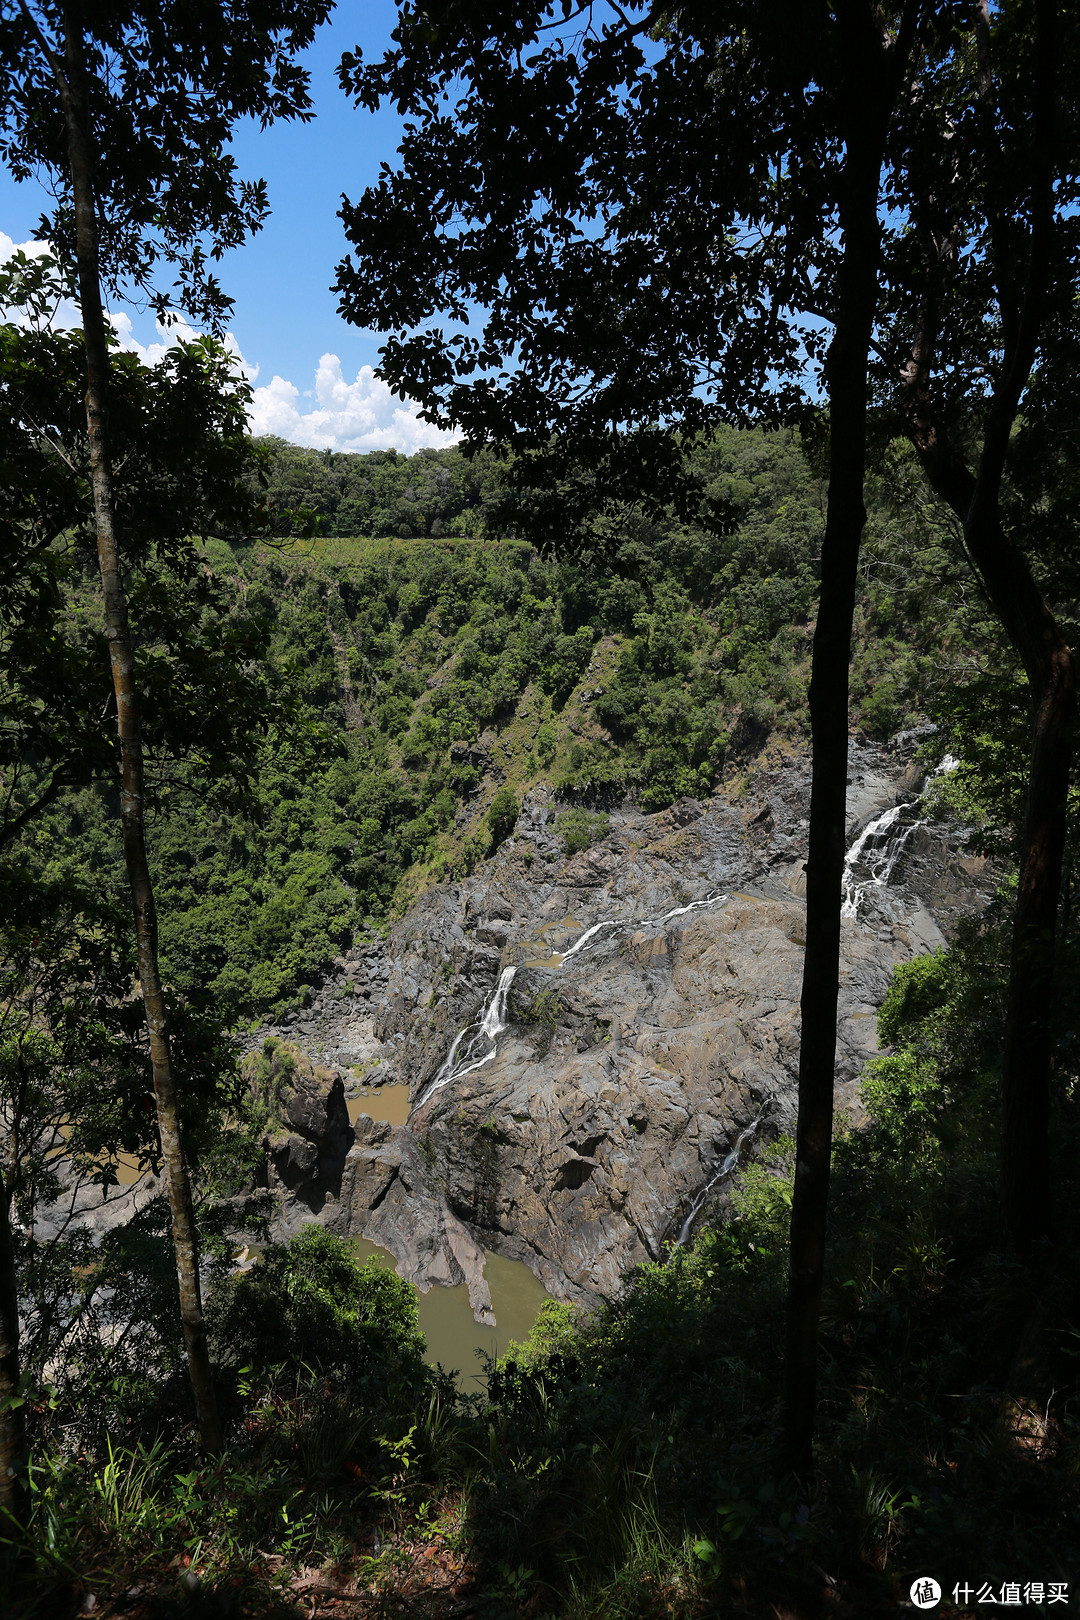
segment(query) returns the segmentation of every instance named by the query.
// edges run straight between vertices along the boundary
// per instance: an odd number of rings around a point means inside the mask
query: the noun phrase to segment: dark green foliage
[[[222,348],[204,340],[176,347],[152,370],[129,354],[113,354],[110,431],[125,473],[117,513],[124,532],[125,576],[142,699],[143,734],[152,788],[173,777],[177,760],[186,756],[195,765],[191,786],[243,784],[261,734],[285,718],[282,687],[265,665],[269,625],[220,578],[188,536],[256,532],[263,524],[262,502],[248,487],[261,462],[246,433],[246,393]],[[60,792],[117,776],[111,679],[96,577],[80,333],[0,327],[0,456],[12,487],[0,524],[0,769],[5,777],[0,842],[9,840]],[[0,280],[19,281],[18,269],[7,268]]]
[[[512,790],[507,785],[497,791],[488,810],[488,822],[491,832],[492,847],[498,847],[512,832],[519,816],[521,807]]]
[[[895,1049],[869,1066],[863,1082],[863,1095],[874,1117],[881,1144],[891,1144],[913,1164],[927,1154],[933,1159],[963,1136],[970,1151],[976,1143],[989,1152],[1004,1025],[1006,961],[1000,904],[981,920],[978,934],[970,926],[954,949],[916,958],[898,968],[878,1019],[881,1042]]]
[[[478,534],[499,485],[498,465],[487,457],[466,458],[460,450],[423,450],[411,457],[393,449],[363,454],[308,451],[281,439],[271,438],[261,441],[273,456],[273,468],[267,493],[275,508],[284,515],[291,508],[307,509],[319,519],[322,532],[343,537],[418,538]],[[280,533],[289,534],[288,518],[279,518]]]
[[[50,883],[0,865],[0,1115],[5,1129],[4,1196],[10,1198],[20,1302],[22,1371],[35,1385],[49,1379],[50,1402],[32,1409],[31,1437],[61,1432],[91,1447],[132,1421],[170,1426],[187,1420],[186,1382],[174,1380],[182,1348],[168,1210],[161,1196],[146,1202],[134,1217],[102,1234],[67,1218],[73,1196],[116,1198],[137,1172],[161,1170],[142,1002],[131,994],[134,966],[129,915],[62,868]],[[184,1083],[180,1101],[186,1156],[193,1178],[210,1263],[231,1252],[222,1228],[243,1219],[257,1223],[258,1211],[241,1196],[255,1166],[255,1145],[244,1119],[235,1051],[210,1008],[170,996],[172,1056]]]
[[[314,1371],[370,1376],[374,1373],[421,1379],[424,1342],[418,1328],[415,1293],[409,1284],[375,1260],[360,1266],[345,1241],[314,1225],[286,1244],[269,1244],[252,1270],[222,1279],[208,1301],[207,1314],[214,1363],[235,1371],[243,1366],[260,1376],[283,1364],[294,1369],[300,1362]]]
[[[452,1383],[425,1366],[413,1289],[378,1262],[359,1265],[346,1242],[312,1226],[285,1244],[270,1244],[251,1272],[220,1277],[207,1300],[207,1324],[230,1424],[228,1455],[212,1469],[191,1468],[183,1435],[162,1443],[170,1387],[156,1363],[148,1362],[140,1384],[126,1383],[127,1405],[118,1413],[106,1387],[91,1392],[113,1419],[109,1436],[84,1422],[79,1431],[93,1443],[101,1466],[93,1484],[87,1474],[89,1455],[66,1456],[55,1426],[39,1463],[34,1501],[36,1578],[44,1588],[62,1577],[64,1563],[86,1570],[116,1537],[116,1554],[131,1571],[160,1559],[178,1540],[196,1551],[207,1586],[217,1577],[231,1604],[236,1598],[235,1572],[258,1568],[257,1546],[320,1563],[355,1552],[365,1524],[414,1513],[436,1476],[443,1486],[457,1473],[460,1439],[447,1429],[456,1401]],[[274,1613],[267,1584],[251,1578],[250,1613]],[[129,1450],[118,1436],[125,1418],[132,1438]]]
[[[284,1119],[283,1103],[287,1086],[297,1068],[298,1049],[277,1037],[269,1036],[245,1059],[242,1070],[248,1094],[247,1106],[249,1117],[258,1131],[274,1131],[281,1127]]]
[[[977,832],[979,847],[999,853],[1015,853],[1020,835],[1030,750],[1028,688],[1014,657],[1003,657],[991,667],[980,669],[961,689],[941,692],[931,707],[944,741],[960,760],[959,769],[935,783],[934,796],[941,809]],[[1069,840],[1075,845],[1075,831]]]
[[[0,1000],[0,1096],[17,1133],[6,1175],[20,1214],[32,1228],[34,1201],[56,1197],[57,1180],[49,1159],[63,1124],[65,1150],[77,1170],[107,1187],[115,1185],[120,1154],[154,1171],[161,1169],[155,1123],[147,1107],[151,1078],[141,1002],[131,994],[134,951],[127,941],[127,917],[89,886],[62,872],[49,884],[0,865],[0,957],[4,964]],[[186,1080],[181,1112],[188,1157],[196,1169],[213,1161],[221,1135],[220,1115],[241,1101],[235,1050],[211,1008],[172,996],[170,1010],[174,1058]]]

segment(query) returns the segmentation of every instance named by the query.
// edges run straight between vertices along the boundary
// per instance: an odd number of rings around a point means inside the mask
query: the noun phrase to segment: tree
[[[369,67],[354,53],[341,62],[342,86],[369,109],[388,99],[409,115],[399,166],[341,214],[358,258],[339,265],[337,285],[346,318],[390,332],[379,369],[395,388],[420,399],[431,419],[461,427],[469,444],[491,442],[515,458],[508,473],[525,494],[517,520],[550,537],[607,502],[700,509],[700,493],[684,476],[684,444],[719,421],[789,415],[809,398],[799,379],[807,358],[818,362],[829,405],[829,491],[810,697],[814,749],[796,1174],[784,1386],[786,1460],[802,1474],[809,1472],[831,1144],[846,786],[848,666],[863,505],[868,357],[876,310],[883,163],[894,113],[907,91],[926,6],[867,4],[609,6],[597,22],[592,5],[505,6],[446,0],[423,8],[402,5],[393,51]],[[831,294],[829,335],[802,317],[816,292]]]
[[[100,1213],[130,1190],[117,1184],[121,1165],[161,1166],[152,1110],[147,1111],[150,1075],[143,1008],[130,994],[135,961],[124,911],[84,882],[64,872],[45,880],[18,865],[0,865],[0,1109],[0,1506],[21,1521],[26,1504],[27,1384],[40,1384],[50,1363],[49,1381],[68,1430],[84,1436],[108,1421],[110,1399],[134,1373],[141,1381],[151,1374],[154,1359],[173,1365],[176,1302],[158,1280],[162,1245],[147,1228],[155,1213],[152,1202],[133,1229],[98,1234],[74,1218],[78,1194],[96,1184]],[[236,1109],[239,1079],[234,1056],[213,1015],[171,999],[174,1058],[184,1078],[184,1133],[189,1159],[197,1165],[218,1148],[223,1113]]]
[[[98,554],[121,753],[121,823],[134,912],[140,982],[150,1040],[155,1097],[174,1234],[185,1341],[203,1446],[218,1451],[221,1435],[205,1341],[196,1240],[189,1182],[184,1164],[165,1004],[157,962],[156,916],[145,842],[143,749],[139,696],[125,594],[109,416],[110,365],[102,287],[151,289],[161,261],[177,269],[180,304],[197,318],[220,321],[228,305],[206,265],[205,233],[216,256],[261,224],[267,205],[263,183],[241,183],[226,147],[231,126],[238,117],[310,117],[306,75],[293,59],[328,13],[331,0],[240,0],[228,5],[83,6],[8,0],[0,14],[0,59],[4,64],[0,152],[18,176],[40,165],[54,180],[61,202],[42,227],[65,262],[75,268],[85,348],[87,428]],[[168,295],[153,291],[160,309]]]
[[[1075,659],[1054,606],[1052,506],[1069,487],[1066,462],[1075,467],[1075,361],[1080,348],[1075,292],[1080,260],[1075,214],[1080,162],[1076,141],[1080,40],[1075,13],[1046,0],[991,11],[985,0],[973,6],[963,53],[946,36],[927,64],[898,138],[917,157],[903,168],[899,201],[905,228],[888,232],[886,318],[879,333],[875,379],[890,425],[908,434],[934,492],[960,520],[966,554],[1017,653],[1027,679],[1030,708],[1030,760],[1019,860],[1002,1077],[1002,1218],[1009,1244],[1023,1255],[1053,1233],[1049,1141],[1052,1002],[1057,908],[1061,885],[1075,700]]]
[[[89,488],[82,334],[0,325],[0,457],[9,474],[9,497],[0,529],[0,877],[4,885],[0,914],[16,931],[1,953],[9,974],[38,984],[57,975],[37,937],[34,974],[16,968],[27,916],[63,961],[65,941],[100,937],[103,920],[82,927],[89,903],[59,895],[60,922],[51,922],[56,877],[27,885],[34,865],[24,836],[65,790],[92,782],[115,783],[118,748],[112,728],[109,654],[99,615],[85,611],[96,543]],[[259,459],[246,433],[247,392],[218,344],[205,340],[174,349],[152,370],[131,355],[115,356],[110,402],[112,443],[127,475],[118,506],[126,530],[125,587],[131,599],[152,799],[185,770],[192,792],[242,791],[262,727],[287,717],[287,706],[262,667],[269,627],[234,603],[186,536],[258,527],[263,505],[250,476]],[[56,1083],[12,1084],[2,1118],[9,1158],[0,1192],[0,1312],[8,1399],[18,1387],[20,1329],[19,1244],[10,1225],[13,1202],[34,1202],[23,1162],[37,1135],[55,1129],[58,1107],[77,1137],[85,1126],[71,1086],[31,1131],[20,1095],[57,1098]],[[104,1073],[122,1118],[120,1071],[148,1079],[142,1060],[85,1056],[102,1015],[127,1027],[143,1010],[129,995],[132,968],[110,924],[101,951],[115,956],[108,999],[89,997],[98,1012],[81,1034],[80,1063],[96,1080],[78,1093],[98,1121],[109,1114],[99,1093]],[[64,999],[14,991],[8,983],[5,1022],[16,1070],[24,1074],[30,1049],[59,1077],[72,1050],[72,1030],[58,1031],[51,1007]],[[41,313],[58,290],[49,267],[39,262],[15,264],[0,281],[4,298]],[[85,951],[66,978],[70,1007],[81,1006],[102,976],[101,962],[89,966]],[[21,1456],[20,1407],[0,1405],[0,1452]],[[0,1484],[20,1478],[0,1454]],[[190,1087],[195,1070],[180,1057]]]
[[[249,394],[220,345],[206,339],[172,348],[155,368],[146,367],[132,354],[111,354],[111,433],[126,476],[118,497],[125,534],[125,584],[132,606],[142,685],[143,729],[154,794],[184,760],[199,759],[205,784],[243,789],[261,728],[285,718],[286,699],[263,664],[270,627],[237,601],[188,536],[248,536],[265,528],[268,516],[260,489],[261,457],[245,430]],[[96,554],[85,416],[82,334],[0,324],[0,456],[8,476],[9,495],[0,524],[0,852],[8,850],[66,789],[116,779],[118,762],[107,642],[84,599]],[[56,278],[37,259],[0,272],[0,295],[27,309],[28,278],[46,297]]]
[[[488,824],[491,831],[491,842],[493,848],[501,844],[510,836],[517,822],[521,807],[511,788],[505,785],[496,792],[487,813]]]

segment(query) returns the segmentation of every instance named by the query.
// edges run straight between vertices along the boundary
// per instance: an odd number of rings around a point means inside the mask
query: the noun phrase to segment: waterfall
[[[581,950],[602,930],[631,926],[642,928],[652,926],[661,926],[676,917],[693,911],[698,908],[726,900],[726,894],[714,893],[706,897],[675,908],[660,917],[640,919],[634,918],[618,918],[600,922],[586,929],[570,948],[560,955],[560,967]]]
[[[571,948],[561,955],[560,967],[572,956],[580,950],[601,930],[619,926],[619,922],[614,920],[597,923],[584,931]]]
[[[856,919],[861,901],[870,888],[882,888],[887,884],[912,832],[925,823],[918,819],[901,822],[904,811],[913,811],[918,801],[907,804],[893,806],[868,824],[848,851],[844,862],[842,917]],[[860,868],[865,875],[859,876]]]
[[[646,924],[662,925],[675,917],[686,914],[702,907],[714,904],[727,899],[727,895],[722,893],[714,893],[702,899],[675,908],[657,919],[647,919]]]
[[[931,780],[956,770],[960,762],[954,755],[946,754],[940,763],[930,774],[918,798],[891,807],[870,822],[857,837],[846,855],[844,863],[842,917],[856,919],[863,896],[872,888],[882,888],[887,885],[912,833],[926,822],[915,815]]]
[[[722,1161],[719,1167],[698,1194],[681,1227],[672,1249],[683,1247],[689,1239],[693,1223],[713,1188],[732,1173],[737,1166],[742,1147],[759,1128],[765,1116],[764,1110],[739,1133],[733,1146]]]
[[[504,969],[480,1017],[459,1030],[442,1065],[429,1084],[424,1088],[413,1107],[414,1111],[445,1085],[489,1063],[496,1056],[498,1036],[507,1028],[506,1012],[511,982],[517,970],[513,965]],[[677,907],[658,918],[619,918],[602,921],[589,927],[559,959],[560,968],[604,930],[634,925],[639,927],[658,926],[698,908],[727,900],[726,894],[714,893],[702,899]],[[476,1054],[485,1042],[488,1049]]]
[[[413,1107],[418,1108],[436,1091],[450,1082],[485,1065],[493,1059],[497,1050],[497,1038],[507,1026],[506,1012],[511,983],[517,970],[514,965],[504,968],[492,994],[485,1006],[479,1021],[465,1026],[458,1032],[442,1065]],[[483,1041],[487,1043],[489,1049],[478,1056],[473,1056]],[[466,1037],[470,1037],[464,1052],[459,1060],[458,1051]]]

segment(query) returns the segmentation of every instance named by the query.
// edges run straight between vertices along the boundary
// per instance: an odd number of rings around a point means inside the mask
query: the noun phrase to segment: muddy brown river
[[[346,1099],[350,1123],[354,1125],[362,1113],[375,1120],[387,1122],[394,1126],[405,1124],[409,1111],[409,1086],[402,1084],[386,1086],[358,1093]]]
[[[483,1382],[483,1363],[480,1352],[495,1357],[503,1354],[512,1340],[520,1342],[527,1337],[546,1295],[544,1289],[526,1266],[486,1251],[485,1275],[490,1289],[497,1327],[478,1324],[474,1319],[466,1283],[450,1288],[435,1286],[426,1294],[417,1294],[419,1324],[427,1342],[425,1360],[455,1373],[460,1388],[466,1392],[476,1391]],[[361,1261],[373,1259],[394,1269],[395,1261],[389,1253],[361,1237],[349,1241]]]
[[[419,1324],[427,1343],[426,1358],[430,1365],[441,1364],[446,1370],[455,1372],[460,1387],[467,1392],[478,1389],[484,1376],[480,1351],[494,1357],[504,1353],[511,1341],[521,1342],[528,1335],[547,1293],[527,1266],[486,1251],[485,1271],[497,1324],[495,1328],[475,1322],[465,1283],[452,1288],[434,1286],[425,1294],[417,1293]],[[409,1113],[409,1088],[405,1085],[390,1085],[358,1093],[346,1099],[351,1124],[363,1113],[396,1126],[404,1123]],[[360,1237],[350,1241],[360,1260],[376,1259],[393,1269],[396,1263],[389,1252]]]

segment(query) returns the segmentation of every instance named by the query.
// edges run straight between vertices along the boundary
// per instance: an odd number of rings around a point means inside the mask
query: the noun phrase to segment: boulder
[[[340,1201],[331,1218],[333,1228],[343,1235],[361,1236],[389,1250],[395,1256],[398,1272],[424,1293],[434,1285],[453,1286],[465,1282],[476,1321],[495,1326],[482,1248],[450,1209],[440,1189],[431,1182],[430,1168],[414,1135],[406,1129],[393,1130],[384,1122],[374,1122],[362,1116],[357,1127],[357,1143],[347,1157],[343,1172]]]

